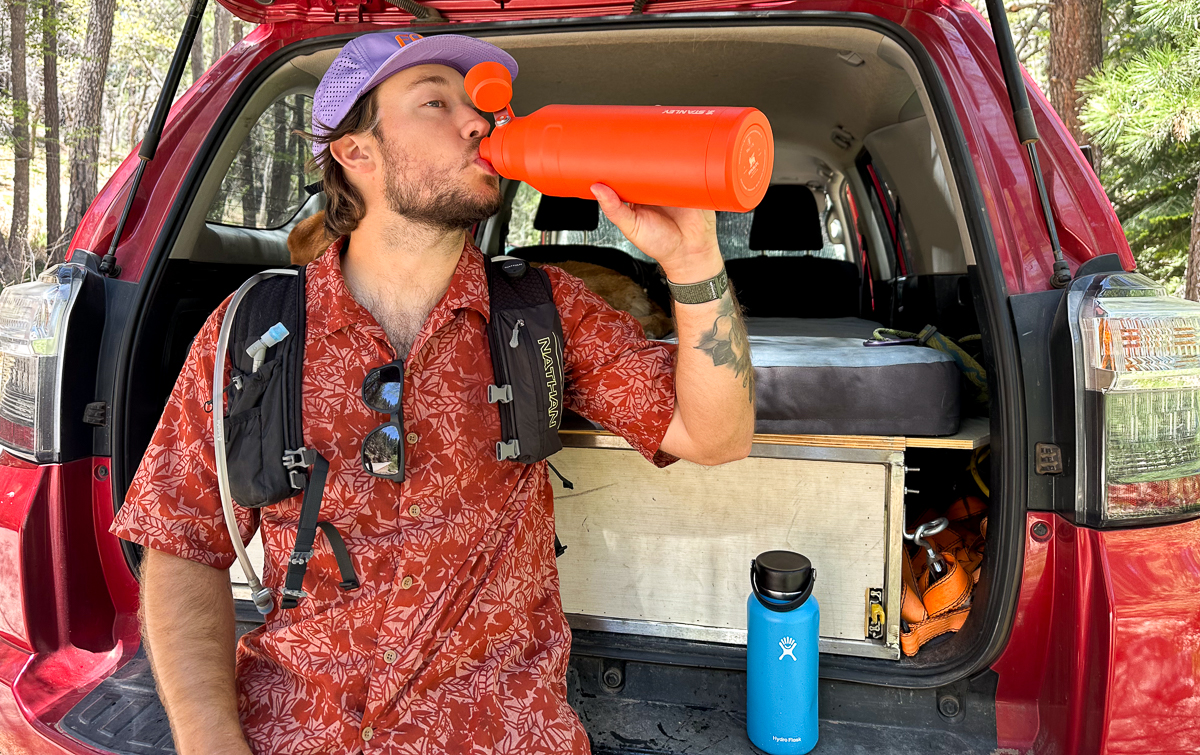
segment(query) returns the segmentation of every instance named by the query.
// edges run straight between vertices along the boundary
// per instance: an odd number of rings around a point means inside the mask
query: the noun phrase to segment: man
[[[489,312],[483,255],[468,241],[467,229],[501,207],[497,175],[477,154],[489,126],[464,92],[463,74],[479,61],[494,60],[518,71],[510,55],[468,37],[378,33],[348,43],[319,86],[314,99],[314,153],[325,174],[328,229],[340,239],[309,267],[303,408],[305,443],[331,461],[321,514],[342,532],[362,587],[342,592],[334,557],[322,538],[315,547],[298,608],[274,611],[236,646],[228,568],[235,557],[221,516],[207,411],[216,337],[226,304],[214,312],[198,336],[112,531],[144,546],[142,612],[155,675],[181,755],[412,753],[588,753],[588,737],[566,700],[565,674],[571,639],[558,594],[551,490],[545,465],[496,460],[499,414],[484,398],[492,377],[485,327]],[[680,348],[647,341],[632,317],[612,310],[578,280],[550,267],[553,294],[564,328],[567,407],[612,429],[661,467],[678,457],[712,465],[746,456],[753,434],[753,381],[745,330],[732,295],[675,308]],[[701,283],[723,273],[712,212],[623,205],[611,189],[597,184],[593,189],[606,215],[677,284]],[[360,458],[361,440],[385,418],[363,405],[362,381],[371,368],[403,359],[404,483],[367,475]],[[260,525],[265,547],[265,585],[280,588],[298,522],[299,497],[259,511],[237,510],[244,540]]]

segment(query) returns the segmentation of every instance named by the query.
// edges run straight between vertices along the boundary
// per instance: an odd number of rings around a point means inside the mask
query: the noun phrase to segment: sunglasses
[[[362,386],[362,398],[367,407],[374,411],[390,415],[390,420],[371,431],[363,440],[361,455],[363,468],[368,474],[398,482],[404,482],[404,453],[402,441],[403,428],[402,403],[404,372],[401,362],[393,362],[373,369],[367,375]]]

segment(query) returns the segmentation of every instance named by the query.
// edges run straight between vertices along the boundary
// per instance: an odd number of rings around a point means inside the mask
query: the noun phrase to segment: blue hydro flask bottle
[[[818,742],[818,707],[817,703],[819,607],[812,595],[816,572],[808,558],[795,552],[778,550],[761,553],[751,564],[751,594],[748,599],[747,672],[747,731],[752,744],[771,755],[799,755],[810,752]]]

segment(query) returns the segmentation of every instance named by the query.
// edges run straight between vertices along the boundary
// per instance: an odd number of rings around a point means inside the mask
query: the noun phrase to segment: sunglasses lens
[[[403,375],[399,367],[395,365],[386,365],[370,372],[365,379],[363,387],[363,398],[368,407],[379,412],[388,414],[399,413],[403,388]]]
[[[362,448],[362,461],[365,470],[377,476],[391,476],[401,473],[400,444],[400,430],[394,425],[389,424],[381,426],[373,431],[365,438]]]

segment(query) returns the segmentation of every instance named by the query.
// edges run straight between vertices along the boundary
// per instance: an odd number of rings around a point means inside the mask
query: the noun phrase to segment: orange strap
[[[914,656],[922,645],[934,638],[950,632],[956,632],[963,626],[971,608],[966,607],[920,623],[916,625],[910,625],[910,631],[901,634],[900,642],[902,651],[908,656]]]
[[[920,548],[913,557],[902,561],[902,587],[901,616],[909,630],[901,632],[900,645],[905,655],[912,656],[928,641],[949,632],[956,632],[963,626],[969,613],[973,588],[979,577],[986,535],[986,517],[978,526],[969,526],[968,521],[986,513],[986,503],[970,495],[957,501],[946,511],[947,518],[954,522],[954,526],[928,538],[938,550],[947,567],[947,573],[931,585],[926,552]]]

